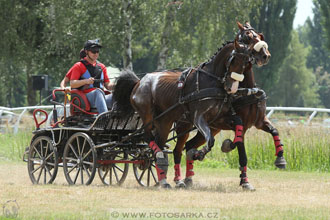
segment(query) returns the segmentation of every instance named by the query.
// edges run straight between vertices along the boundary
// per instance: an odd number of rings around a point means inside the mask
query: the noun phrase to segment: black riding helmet
[[[95,39],[93,40],[89,40],[86,42],[85,43],[84,48],[85,50],[89,50],[93,48],[102,48],[102,44],[101,46],[99,39]]]

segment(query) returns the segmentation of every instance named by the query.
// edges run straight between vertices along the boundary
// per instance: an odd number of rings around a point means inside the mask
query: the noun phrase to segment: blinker
[[[235,72],[232,72],[231,74],[231,78],[235,80],[240,82],[244,80],[244,75],[243,74],[239,74]]]
[[[259,41],[259,42],[255,44],[253,48],[254,48],[255,51],[260,52],[261,48],[265,48],[267,51],[268,47],[268,44],[264,41]]]

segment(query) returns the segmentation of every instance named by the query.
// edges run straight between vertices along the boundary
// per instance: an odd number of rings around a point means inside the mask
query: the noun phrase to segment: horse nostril
[[[265,54],[263,57],[264,60],[267,60],[268,58],[267,54],[266,56]]]

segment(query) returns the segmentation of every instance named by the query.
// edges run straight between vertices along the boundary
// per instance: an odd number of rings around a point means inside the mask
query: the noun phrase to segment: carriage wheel
[[[155,161],[153,157],[151,152],[150,155],[144,159],[142,164],[133,164],[133,169],[134,175],[137,181],[141,186],[146,187],[154,186],[158,185],[158,179],[155,165]]]
[[[70,185],[79,184],[83,184],[87,185],[91,184],[94,178],[96,171],[96,163],[97,157],[96,153],[95,146],[92,140],[86,133],[79,132],[72,135],[67,142],[64,149],[63,158],[63,166],[65,177],[67,181]]]
[[[57,150],[54,146],[52,140],[47,136],[39,136],[32,142],[29,149],[28,158],[28,170],[30,178],[33,184],[51,184],[55,179],[57,174],[58,168],[58,155]]]
[[[102,165],[102,166],[98,168],[98,173],[101,180],[103,184],[108,185],[120,185],[124,182],[126,178],[128,173],[129,165],[128,163],[112,163],[114,164]],[[128,154],[124,152],[120,152],[111,157],[111,160],[127,160],[128,156]]]

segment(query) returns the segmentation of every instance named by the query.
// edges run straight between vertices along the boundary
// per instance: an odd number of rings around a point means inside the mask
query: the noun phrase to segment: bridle
[[[255,43],[251,52],[251,62],[252,64],[256,64],[256,60],[252,53],[254,49],[256,52],[260,52],[260,50],[264,48],[267,49],[268,49],[268,44],[263,40],[259,40],[258,38],[257,31],[253,28],[249,26],[245,25],[244,28],[245,28],[242,32],[240,29],[237,35],[238,42],[242,43],[246,46],[250,45],[249,44],[250,38],[245,32],[250,31],[254,39],[257,39],[257,43]]]
[[[237,55],[245,57],[244,58],[242,68],[244,70],[247,64],[253,61],[254,59],[252,53],[253,52],[249,50],[246,45],[244,45],[244,49],[242,52],[238,52],[236,49],[232,50],[232,51],[226,62],[226,69],[225,73],[223,77],[219,77],[217,76],[213,73],[211,73],[203,69],[206,63],[202,63],[201,66],[200,64],[196,71],[203,73],[215,79],[221,83],[222,84],[224,84],[229,73],[230,72],[229,69],[234,59]],[[244,75],[241,80],[237,75],[243,75],[235,72],[231,72],[232,74],[232,78],[236,80],[241,81],[244,79]]]

